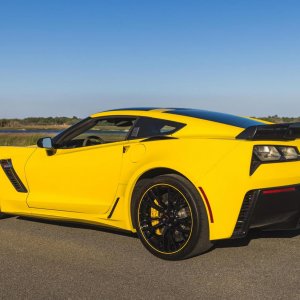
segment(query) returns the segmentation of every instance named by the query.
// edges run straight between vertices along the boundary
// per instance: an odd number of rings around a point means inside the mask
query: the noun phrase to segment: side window
[[[73,131],[72,129],[64,135],[59,141],[57,146],[64,149],[91,146],[95,145],[115,142],[122,141],[126,139],[136,119],[137,118],[125,117],[107,117],[109,118],[94,119],[90,119],[85,123],[81,124],[77,129],[75,124]]]
[[[145,117],[141,117],[136,123],[130,134],[129,139],[133,139],[150,137],[155,136],[168,135],[173,133],[185,126],[185,124],[180,123],[162,119],[158,119]]]

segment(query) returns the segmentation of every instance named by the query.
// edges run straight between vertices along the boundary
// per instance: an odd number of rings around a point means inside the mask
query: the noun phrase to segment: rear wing
[[[247,128],[238,135],[235,139],[252,140],[294,140],[300,138],[300,122],[295,123],[285,123],[279,124],[263,125],[251,126]]]

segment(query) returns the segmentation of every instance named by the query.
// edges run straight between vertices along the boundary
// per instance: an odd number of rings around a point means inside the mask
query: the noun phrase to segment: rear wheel
[[[183,259],[203,253],[210,248],[208,220],[205,207],[199,193],[189,181],[181,176],[173,174],[156,177],[152,179],[144,180],[138,184],[133,196],[133,208],[132,212],[135,227],[144,246],[153,254],[161,258],[169,260],[178,260]]]

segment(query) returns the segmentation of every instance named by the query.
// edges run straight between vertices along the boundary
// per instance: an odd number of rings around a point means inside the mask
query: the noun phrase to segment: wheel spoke
[[[178,223],[185,225],[191,225],[191,218],[190,216],[186,216],[188,217],[180,218],[177,219]]]
[[[149,193],[148,197],[150,204],[150,206],[160,212],[164,211],[163,210],[163,209],[162,207],[157,205],[155,202],[156,199],[151,197]]]
[[[181,232],[184,233],[188,233],[192,230],[191,229],[187,227],[188,228],[183,228],[182,226],[178,226],[176,229]]]
[[[186,198],[178,189],[167,184],[158,184],[160,185],[155,185],[147,191],[144,197],[141,201],[139,213],[140,224],[140,228],[143,233],[144,237],[153,248],[164,253],[170,253],[177,252],[185,246],[191,234],[192,222],[191,210]],[[153,212],[154,210],[158,212]]]
[[[162,223],[158,223],[158,224],[152,226],[153,230],[154,228],[155,230],[165,226],[166,225]]]
[[[149,219],[152,221],[156,221],[162,219],[159,217],[150,217]]]
[[[173,251],[177,249],[177,247],[174,237],[174,230],[172,230],[174,229],[170,230],[168,237],[170,245],[172,246],[172,249],[171,250]]]
[[[173,199],[172,194],[170,189],[168,187],[167,195],[168,203],[167,201],[168,205],[167,206],[168,210],[171,210],[173,207]]]
[[[178,210],[179,211],[183,209],[184,208],[188,208],[188,207],[187,203],[183,203],[179,204],[177,208]]]
[[[164,202],[163,203],[162,199],[164,195],[161,195],[161,194],[155,187],[153,188],[149,191],[150,197],[154,200],[152,201],[156,200],[160,207],[161,206],[163,208],[167,207],[166,206]]]
[[[172,229],[170,228],[168,229],[167,229],[163,237],[164,239],[164,243],[166,250],[170,251],[174,251],[176,248],[176,244],[174,240],[173,239]]]
[[[165,227],[162,233],[162,237],[163,241],[162,246],[163,244],[163,249],[168,252],[169,252],[169,246],[167,236],[167,234],[169,230],[169,228]]]

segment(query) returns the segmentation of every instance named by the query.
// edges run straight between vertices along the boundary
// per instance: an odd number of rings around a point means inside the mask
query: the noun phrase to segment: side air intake
[[[254,208],[257,196],[257,191],[249,191],[245,196],[240,212],[235,228],[233,233],[232,238],[241,238],[245,236],[247,234],[249,227],[250,218]]]
[[[0,163],[3,170],[11,183],[17,191],[22,193],[26,193],[28,192],[26,188],[16,173],[13,167],[11,159],[6,159],[4,160],[0,160]]]

